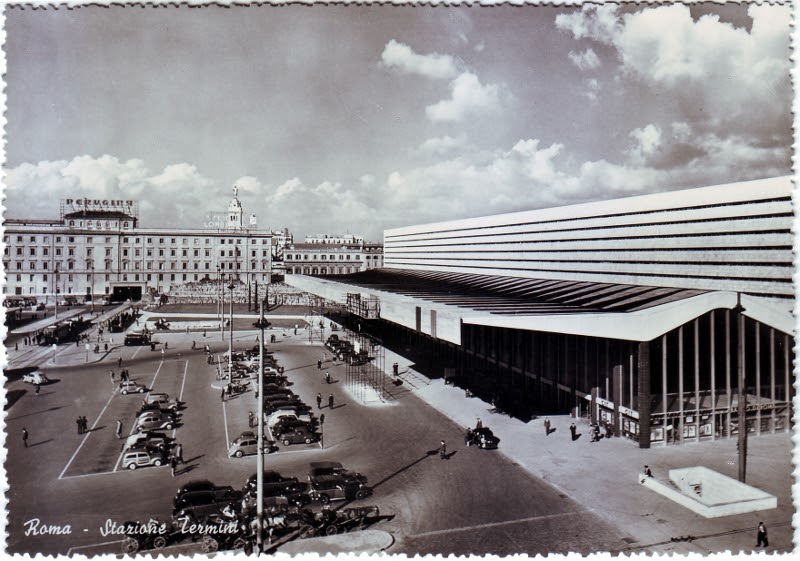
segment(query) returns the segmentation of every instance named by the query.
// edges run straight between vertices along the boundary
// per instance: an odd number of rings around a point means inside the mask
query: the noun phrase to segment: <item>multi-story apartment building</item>
[[[330,236],[326,234],[318,234],[314,235],[305,235],[305,243],[310,244],[346,245],[356,245],[363,244],[364,240],[363,236],[350,234]]]
[[[336,245],[327,243],[300,243],[291,245],[284,251],[284,261],[287,274],[334,275],[342,275],[383,267],[383,245],[379,243],[370,243],[358,242],[354,243]]]
[[[108,296],[114,299],[138,299],[144,294],[168,293],[173,288],[190,282],[217,279],[221,273],[247,284],[253,282],[270,283],[272,262],[270,232],[243,227],[241,204],[234,189],[234,196],[229,205],[225,223],[211,229],[139,228],[138,203],[134,201],[79,199],[62,199],[59,219],[41,220],[7,218],[5,222],[3,262],[7,276],[6,294],[40,297],[57,295]]]

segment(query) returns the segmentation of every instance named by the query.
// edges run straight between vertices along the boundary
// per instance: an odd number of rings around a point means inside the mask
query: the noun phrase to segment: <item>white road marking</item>
[[[488,528],[512,525],[542,520],[552,519],[577,515],[588,514],[583,512],[572,511],[568,512],[536,516],[507,521],[488,523],[477,525],[446,529],[420,533],[415,535],[409,536],[409,538],[414,538],[427,537],[452,533],[478,530]]]
[[[100,419],[107,408],[110,404],[115,395],[115,391],[113,391],[107,402],[94,422],[92,426],[86,434],[81,442],[60,474],[58,479],[62,479],[63,475],[74,460],[80,450],[97,425]]]
[[[120,453],[113,469],[112,472],[116,472],[121,461],[124,453],[124,447],[120,452]],[[150,388],[152,391],[154,388],[155,381],[160,371],[162,364],[163,366],[163,360],[157,369],[154,377],[151,383]],[[133,435],[135,430],[135,422],[131,425],[131,429],[128,436]]]
[[[82,478],[98,476],[103,475],[107,475],[119,473],[125,473],[129,471],[137,471],[140,469],[154,470],[163,468],[170,467],[168,464],[164,464],[160,466],[147,466],[133,470],[125,469],[127,470],[110,471],[91,473],[82,474],[71,476],[66,476],[59,479],[64,480]]]
[[[66,556],[70,556],[74,550],[86,549],[94,547],[98,547],[107,545],[111,545],[124,542],[124,540],[119,540],[115,541],[103,542],[99,543],[80,546],[74,546],[69,548]]]
[[[178,403],[182,402],[182,397],[184,389],[186,377],[188,369],[188,360],[186,360],[184,369],[183,378],[179,395],[177,398]],[[171,438],[174,440],[177,429],[177,427],[174,427],[172,433]],[[177,423],[177,418],[176,421]]]

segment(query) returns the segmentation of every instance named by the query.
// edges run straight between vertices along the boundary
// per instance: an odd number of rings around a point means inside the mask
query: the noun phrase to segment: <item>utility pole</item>
[[[265,330],[271,324],[265,319],[264,312],[264,302],[260,302],[260,316],[258,321],[253,325],[260,330],[261,338],[259,348],[259,363],[257,397],[258,397],[258,406],[257,411],[258,417],[257,432],[257,495],[256,499],[257,519],[257,542],[256,546],[257,554],[260,554],[263,550],[263,498],[264,444],[263,378],[264,374],[264,364]]]

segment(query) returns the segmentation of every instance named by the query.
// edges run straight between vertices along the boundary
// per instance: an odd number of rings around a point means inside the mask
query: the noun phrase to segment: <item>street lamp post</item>
[[[94,266],[90,265],[91,288],[91,312],[93,315],[94,311],[94,293],[93,295],[94,289]]]
[[[264,461],[263,457],[265,452],[264,445],[264,435],[263,386],[264,364],[265,330],[271,324],[265,319],[264,312],[264,300],[260,304],[260,313],[259,320],[253,325],[260,329],[259,364],[257,394],[258,406],[257,411],[258,417],[257,432],[257,495],[256,499],[257,519],[257,555],[263,551],[263,475]]]
[[[230,304],[229,327],[229,351],[228,356],[229,374],[231,377],[231,381],[233,380],[232,373],[232,364],[233,342],[233,331],[232,327],[233,319],[233,292],[235,285],[232,279],[228,286],[230,293]]]
[[[54,272],[54,285],[55,283],[54,290],[55,310],[54,314],[56,315],[54,319],[58,320],[58,289],[59,271],[57,266]]]

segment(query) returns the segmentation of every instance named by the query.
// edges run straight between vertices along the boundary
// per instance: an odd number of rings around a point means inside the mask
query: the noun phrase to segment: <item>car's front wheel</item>
[[[291,443],[289,439],[284,439],[282,442],[284,446],[289,446]]]
[[[237,458],[241,458],[243,455],[243,451],[241,450],[237,450],[234,454],[235,457]]]
[[[306,437],[305,439],[305,443],[307,444],[311,444],[312,443],[312,439],[310,437]]]
[[[167,423],[167,425],[165,427],[166,430],[171,430],[173,428],[173,424],[171,423]]]
[[[140,393],[144,393],[145,389],[146,388],[142,387],[138,389],[139,394]]]
[[[153,461],[153,465],[157,467],[161,466],[162,465],[162,461],[159,459],[157,459]]]
[[[361,489],[356,492],[355,498],[359,500],[366,498],[368,495],[367,491],[363,489]]]
[[[326,494],[320,494],[319,499],[320,503],[324,505],[329,504],[331,500],[329,496]]]
[[[122,395],[127,395],[128,392],[127,389],[124,389],[121,391]]]
[[[137,464],[136,463],[132,463],[128,465],[128,469],[133,470],[135,470],[137,468]]]

